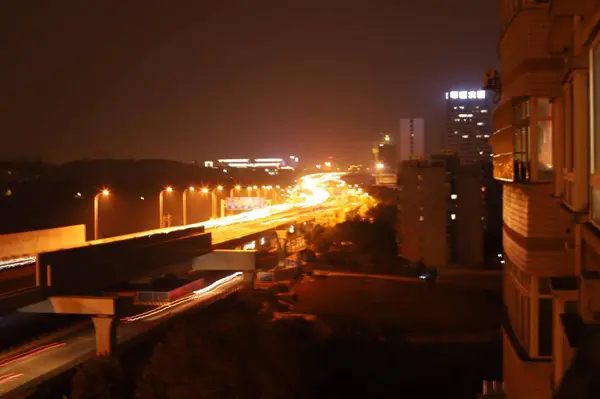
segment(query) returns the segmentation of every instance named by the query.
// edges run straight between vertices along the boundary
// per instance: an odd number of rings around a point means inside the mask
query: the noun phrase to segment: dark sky
[[[381,131],[398,132],[398,117],[425,116],[429,144],[436,148],[443,118],[443,94],[448,88],[471,84],[479,87],[483,69],[496,66],[496,42],[499,29],[496,0],[459,0],[319,1],[267,0],[164,1],[146,0],[92,1],[48,0],[22,1],[0,1],[0,157],[39,155],[50,162],[86,157],[151,157],[184,160],[201,160],[218,156],[306,156],[369,157],[369,145]]]

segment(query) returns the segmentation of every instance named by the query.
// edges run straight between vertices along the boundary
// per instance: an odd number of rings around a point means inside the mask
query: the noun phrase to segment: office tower
[[[501,0],[501,34],[498,46],[501,63],[501,71],[487,71],[484,76],[485,87],[500,103],[493,116],[493,135],[490,140],[493,153],[493,172],[496,179],[505,183],[503,189],[504,300],[507,312],[507,321],[503,326],[504,389],[508,398],[548,398],[568,384],[578,385],[583,392],[585,377],[577,367],[566,373],[578,348],[583,353],[594,351],[579,347],[587,341],[576,338],[585,336],[600,323],[600,173],[600,130],[597,125],[600,112],[600,47],[597,27],[600,21],[600,5],[596,2],[575,0],[563,1],[525,1]]]
[[[399,255],[413,262],[423,261],[426,265],[435,266],[459,265],[466,266],[480,265],[483,261],[485,216],[482,186],[483,177],[480,168],[476,166],[461,166],[457,154],[433,154],[429,160],[417,161],[403,161],[398,178],[398,202],[397,239]]]
[[[425,143],[424,122],[424,118],[402,118],[400,121],[399,146],[399,161],[413,160],[418,159],[425,159]]]
[[[492,99],[484,90],[454,90],[445,93],[446,105],[446,117],[445,148],[457,153],[463,165],[490,161],[490,149],[488,142],[491,132]]]

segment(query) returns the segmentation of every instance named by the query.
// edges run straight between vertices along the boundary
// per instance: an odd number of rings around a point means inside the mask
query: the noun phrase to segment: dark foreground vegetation
[[[37,398],[61,398],[64,393],[71,399],[120,398],[215,398],[411,398],[474,398],[482,379],[499,379],[501,353],[499,341],[459,342],[415,340],[415,334],[453,335],[496,328],[494,323],[477,321],[489,318],[489,311],[482,305],[475,311],[463,306],[471,297],[451,306],[454,313],[448,314],[448,307],[438,308],[434,303],[458,292],[459,288],[430,287],[424,284],[406,286],[384,282],[375,284],[356,279],[329,278],[312,281],[305,278],[296,288],[297,296],[285,294],[286,288],[281,285],[263,293],[247,293],[182,316],[161,333],[134,347],[123,351],[111,360],[93,360],[77,368],[68,383],[58,383],[39,392]],[[276,319],[277,312],[299,312],[315,316],[316,320],[292,319]],[[378,301],[374,294],[383,290],[387,291]],[[483,294],[476,294],[479,304],[485,303]],[[434,293],[430,301],[422,301]],[[446,314],[441,321],[439,312]]]

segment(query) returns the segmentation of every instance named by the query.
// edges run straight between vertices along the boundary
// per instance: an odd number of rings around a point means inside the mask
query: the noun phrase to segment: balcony
[[[536,97],[515,97],[511,100],[502,105],[495,111],[493,119],[494,133],[489,141],[493,152],[493,174],[495,179],[508,182],[548,182],[552,180],[553,174],[552,145],[552,105],[548,98]]]
[[[527,273],[542,276],[566,276],[574,274],[574,246],[573,221],[571,215],[552,198],[552,186],[547,184],[539,185],[506,184],[503,191],[504,213],[503,243],[506,255],[516,267]]]

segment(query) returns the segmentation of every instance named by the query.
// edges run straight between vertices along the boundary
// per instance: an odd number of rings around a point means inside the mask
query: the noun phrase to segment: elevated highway
[[[4,271],[14,273],[21,268],[29,268],[35,275],[35,285],[10,292],[0,298],[0,304],[4,311],[13,311],[40,304],[48,298],[60,298],[64,296],[71,301],[64,306],[73,306],[72,295],[97,294],[104,287],[118,281],[155,275],[171,271],[184,271],[193,266],[194,260],[217,248],[234,248],[291,225],[317,219],[339,220],[345,212],[362,204],[363,196],[358,193],[335,195],[342,185],[341,174],[319,174],[305,177],[300,181],[295,198],[292,202],[192,225],[142,232],[125,236],[94,241],[71,248],[36,255],[33,260],[18,260],[24,264],[8,267]],[[7,357],[0,357],[0,396],[5,397],[25,390],[61,371],[67,369],[93,355],[98,347],[98,327],[95,334],[91,331],[79,332],[53,343]],[[191,307],[212,302],[239,290],[244,282],[243,274],[232,269],[230,274],[197,291],[172,303],[138,314],[124,316],[113,327],[118,344],[132,339],[174,315]],[[104,301],[95,303],[98,312],[113,317],[118,314],[116,302],[109,306]]]

